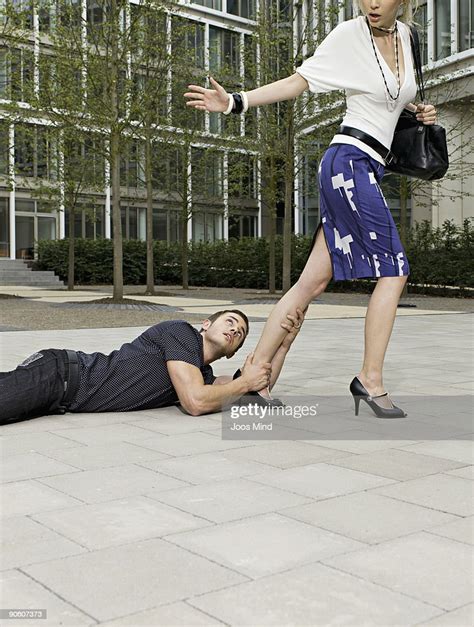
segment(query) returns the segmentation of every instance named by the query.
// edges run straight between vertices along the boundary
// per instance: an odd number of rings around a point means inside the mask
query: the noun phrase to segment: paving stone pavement
[[[360,368],[363,346],[363,319],[306,320],[274,392],[291,406],[298,399],[321,404],[311,426],[298,424],[298,439],[270,439],[274,434],[253,434],[250,439],[223,437],[221,414],[187,417],[175,407],[137,412],[51,416],[0,427],[1,465],[1,608],[47,609],[47,620],[22,620],[20,625],[137,626],[312,626],[338,625],[369,626],[408,625],[467,627],[474,623],[472,591],[473,561],[472,318],[470,314],[398,316],[386,360],[385,383],[395,402],[408,410],[407,419],[380,421],[363,403],[357,418],[347,385]],[[122,328],[0,333],[0,371],[11,369],[31,352],[46,347],[109,351],[139,334],[143,328]],[[214,365],[218,374],[232,374],[257,342],[264,323],[253,322],[246,347],[238,358]]]

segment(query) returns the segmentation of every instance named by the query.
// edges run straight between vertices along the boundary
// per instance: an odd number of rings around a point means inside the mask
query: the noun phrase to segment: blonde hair
[[[414,21],[413,16],[416,11],[418,7],[418,0],[403,0],[402,5],[403,9],[401,14],[396,18],[407,24],[412,24]],[[353,0],[354,11],[354,15],[361,15],[362,11],[359,0]]]

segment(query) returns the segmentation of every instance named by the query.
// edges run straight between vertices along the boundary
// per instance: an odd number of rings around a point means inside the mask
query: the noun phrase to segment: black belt
[[[64,386],[64,394],[60,404],[59,410],[61,410],[64,414],[66,412],[74,397],[78,390],[80,378],[79,373],[79,363],[77,353],[71,350],[65,349],[64,352],[65,373]]]
[[[348,135],[358,139],[376,151],[385,161],[387,165],[396,160],[395,155],[381,143],[373,137],[358,129],[352,127],[341,125],[339,129],[339,134]]]

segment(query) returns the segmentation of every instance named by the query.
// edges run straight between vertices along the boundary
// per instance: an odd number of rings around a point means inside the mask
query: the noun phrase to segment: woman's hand
[[[421,104],[416,105],[417,120],[422,122],[423,124],[427,125],[436,123],[437,112],[433,105],[425,104]]]
[[[300,309],[298,307],[296,311],[297,315],[296,317],[290,314],[287,314],[287,318],[288,318],[290,322],[282,322],[280,325],[288,331],[287,335],[283,340],[280,346],[288,350],[300,331],[300,330],[305,318],[305,313]]]
[[[209,77],[211,83],[215,89],[208,89],[195,85],[187,85],[191,92],[184,93],[184,97],[193,99],[186,102],[186,106],[190,106],[196,109],[211,112],[224,112],[227,108],[229,104],[229,95],[222,86],[217,83],[212,77]]]

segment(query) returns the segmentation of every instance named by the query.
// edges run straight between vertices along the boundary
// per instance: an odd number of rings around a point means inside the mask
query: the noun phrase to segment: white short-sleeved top
[[[310,92],[321,93],[336,90],[345,90],[347,108],[342,124],[356,128],[370,135],[387,147],[391,146],[394,132],[399,116],[404,107],[416,97],[416,83],[410,43],[410,32],[408,26],[397,20],[402,46],[399,55],[403,52],[405,75],[396,105],[388,107],[385,84],[374,53],[369,30],[364,15],[341,23],[334,28],[317,48],[313,56],[304,61],[296,71],[308,81]],[[330,143],[345,143],[357,146],[384,165],[384,160],[379,154],[360,140],[346,135],[336,134]],[[396,77],[375,45],[378,58],[391,94],[395,95],[398,89]]]

